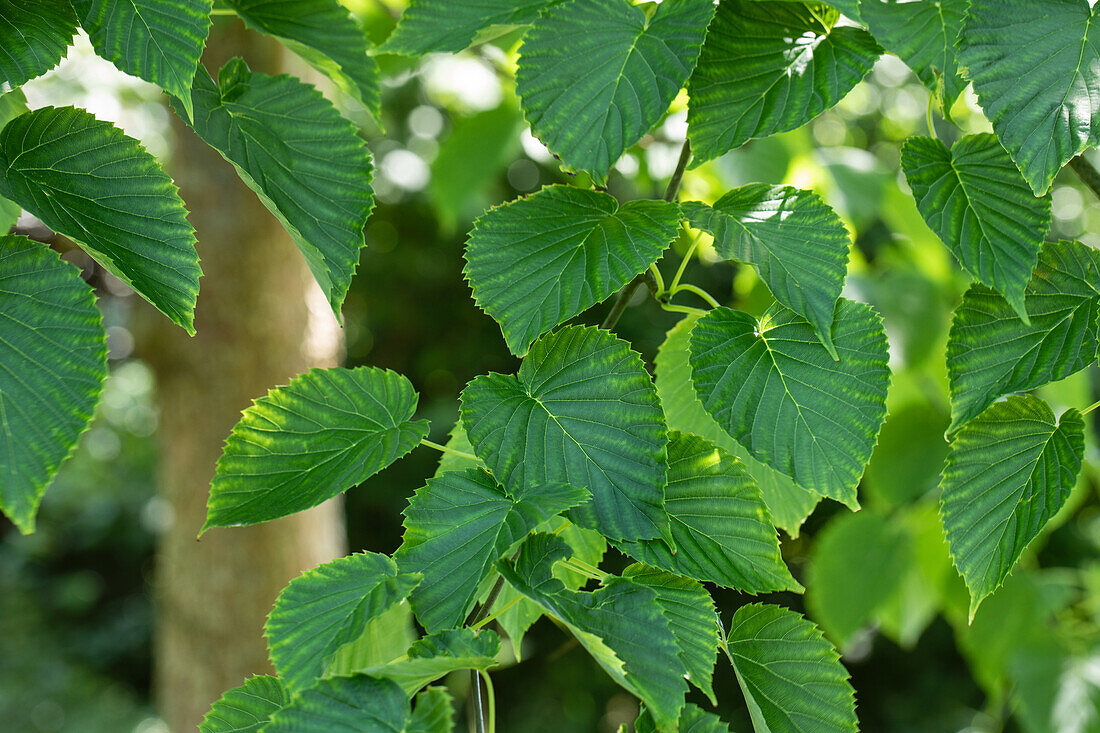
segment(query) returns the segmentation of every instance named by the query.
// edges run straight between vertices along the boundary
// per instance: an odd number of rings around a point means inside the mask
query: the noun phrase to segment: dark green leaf
[[[677,728],[678,733],[731,733],[728,725],[714,714],[706,711],[691,703],[687,703],[682,711]],[[659,733],[652,716],[644,706],[634,725],[635,733]]]
[[[458,52],[472,44],[478,32],[494,25],[522,25],[532,23],[544,8],[561,3],[565,0],[484,0],[455,3],[450,0],[410,0],[392,34],[380,48],[380,52],[417,56],[432,52]]]
[[[40,76],[57,65],[64,56],[78,28],[78,20],[69,0],[36,0],[32,3],[25,0],[0,0],[0,47],[4,51],[0,56],[0,87],[16,88],[33,78]]]
[[[447,688],[432,686],[417,694],[415,705],[407,727],[405,733],[451,733],[454,729],[454,712],[452,706],[452,697]]]
[[[443,631],[420,639],[409,648],[406,658],[367,669],[362,671],[395,681],[406,695],[410,696],[426,685],[454,671],[461,670],[486,670],[495,665],[495,658],[499,651],[500,639],[496,633],[487,629],[476,631],[469,628],[458,628]]]
[[[242,685],[227,691],[216,701],[199,726],[199,733],[258,733],[269,721],[271,716],[290,701],[290,695],[278,678],[264,675],[252,677]]]
[[[321,679],[312,687],[294,696],[290,703],[274,714],[262,733],[405,733],[405,725],[410,712],[409,700],[404,691],[393,681],[360,674],[347,677],[336,677]]]

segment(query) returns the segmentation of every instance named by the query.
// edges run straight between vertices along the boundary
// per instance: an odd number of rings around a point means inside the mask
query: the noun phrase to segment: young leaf
[[[1057,422],[1049,406],[1035,396],[1013,396],[990,407],[960,430],[952,442],[943,476],[941,515],[952,556],[970,591],[970,615],[971,621],[981,601],[1000,586],[1020,555],[1066,501],[1080,471],[1084,448],[1084,423],[1080,412],[1068,409]]]
[[[524,25],[533,22],[544,8],[564,2],[564,0],[485,0],[455,3],[450,0],[410,0],[393,32],[378,51],[384,53],[418,56],[433,52],[457,53],[472,44],[478,32],[495,25]]]
[[[949,432],[953,433],[1000,397],[1015,392],[1023,392],[1066,377],[1097,360],[1098,319],[1100,312],[1100,252],[1078,242],[1057,242],[1044,245],[1032,278],[1025,292],[1025,304],[1030,317],[1030,326],[1021,322],[1008,302],[997,293],[979,285],[969,288],[955,314],[947,344],[947,364],[951,395],[952,421]]]
[[[823,637],[819,629],[796,612],[773,605],[751,604],[740,607],[732,619],[726,649],[747,703],[756,733],[856,733],[857,725],[853,690],[836,651]]]
[[[691,703],[687,703],[682,711],[678,724],[678,733],[731,733],[729,726],[716,715],[706,711]],[[634,724],[635,733],[659,733],[656,723],[648,710],[643,705],[640,713]]]
[[[311,508],[365,480],[412,450],[429,433],[427,420],[411,421],[417,405],[417,394],[406,378],[388,370],[362,367],[354,369],[314,369],[293,379],[287,386],[274,388],[245,411],[226,442],[211,487],[204,530],[211,527],[255,524]]]
[[[404,599],[421,581],[421,575],[398,572],[398,565],[386,555],[365,552],[355,554],[320,565],[296,578],[281,592],[265,625],[265,632],[272,661],[280,677],[290,690],[299,691],[312,685],[314,681],[325,673],[327,664],[337,650],[361,636],[370,622]]]
[[[409,719],[405,733],[451,733],[454,729],[454,715],[452,697],[445,687],[432,686],[427,688],[418,694],[412,714]]]
[[[1062,165],[1100,140],[1100,124],[1093,101],[1100,93],[1100,23],[1094,24],[1099,9],[1093,9],[1083,0],[972,0],[958,44],[960,64],[965,67],[986,117],[1035,194],[1045,194]]]
[[[772,186],[765,184],[750,184],[728,192],[711,207],[694,201],[681,206],[692,226],[715,235],[714,248],[721,257],[752,264],[778,301],[800,315],[812,324],[822,342],[834,356],[831,330],[834,313],[844,283],[851,240],[846,228],[838,216],[817,194],[787,186]]]
[[[71,0],[97,54],[115,64],[120,70],[158,85],[182,104],[190,120],[192,116],[191,86],[211,25],[212,0]]]
[[[477,304],[499,323],[511,352],[522,357],[538,336],[619,291],[635,276],[657,261],[677,234],[681,215],[677,205],[662,201],[632,201],[620,207],[612,195],[557,184],[487,212],[476,223],[467,244],[465,273]]]
[[[201,274],[193,230],[186,218],[187,212],[174,184],[142,145],[111,124],[73,107],[45,107],[16,117],[0,133],[0,194],[34,214],[53,230],[76,240],[95,260],[134,289],[176,323],[193,335],[194,310]]]
[[[199,726],[199,733],[259,733],[269,721],[271,716],[290,701],[290,694],[278,678],[266,675],[251,677],[242,685],[227,691],[216,701]]]
[[[409,649],[405,658],[390,663],[362,670],[369,674],[387,678],[396,682],[406,695],[410,696],[426,685],[454,671],[461,670],[486,670],[496,665],[495,657],[499,653],[500,639],[496,633],[487,629],[478,631],[468,628],[455,628],[425,637],[415,642]]]
[[[707,581],[749,593],[802,589],[782,561],[776,533],[758,488],[738,460],[710,442],[698,436],[672,431],[668,450],[668,484],[665,490],[665,508],[670,518],[674,550],[661,540],[649,540],[621,545],[622,551],[651,565],[698,580]]]
[[[1002,293],[1025,322],[1029,319],[1024,304],[1024,291],[1051,221],[1051,196],[1036,198],[995,136],[982,134],[962,137],[949,149],[937,139],[913,136],[905,142],[902,152],[902,166],[921,215],[967,270],[984,284]]]
[[[712,0],[669,0],[659,5],[652,16],[626,0],[576,0],[550,8],[538,18],[522,44],[515,86],[533,133],[571,169],[588,171],[600,184],[625,150],[635,144],[663,116],[693,70],[715,8]]]
[[[287,705],[272,715],[270,723],[262,729],[264,733],[405,733],[406,721],[410,714],[410,702],[404,691],[393,681],[360,674],[352,676],[325,678],[317,681],[315,685],[294,696]]]
[[[303,255],[337,316],[359,261],[360,248],[364,245],[363,228],[373,208],[372,165],[369,153],[353,124],[341,117],[333,105],[313,87],[287,75],[271,76],[251,72],[242,59],[233,59],[220,69],[217,85],[202,67],[198,70],[192,95],[195,110],[193,127],[198,136],[234,165],[239,175],[284,226]]]
[[[106,336],[91,287],[86,286],[75,266],[62,262],[56,252],[23,236],[0,236],[0,390],[0,474],[0,508],[23,533],[32,533],[41,496],[64,460],[70,455],[93,416],[107,372]]]
[[[759,460],[792,477],[796,483],[857,509],[857,485],[868,461],[886,413],[885,399],[889,383],[887,343],[880,318],[868,305],[840,299],[832,333],[840,361],[834,361],[815,336],[811,325],[780,305],[773,306],[759,321],[748,314],[724,308],[714,309],[696,323],[690,339],[690,360],[694,385],[706,410]]]
[[[33,4],[22,0],[0,0],[0,47],[5,51],[0,56],[0,87],[17,88],[26,82],[45,73],[57,65],[64,56],[78,29],[78,20],[69,0],[37,0]]]
[[[473,379],[461,395],[461,418],[478,456],[513,494],[537,493],[540,487],[556,484],[586,487],[593,495],[592,501],[570,513],[579,524],[597,529],[610,539],[633,540],[669,536],[668,519],[662,506],[667,435],[655,389],[639,355],[610,333],[596,328],[572,326],[558,330],[536,341],[515,376],[490,373]]]
[[[860,27],[836,26],[837,11],[804,3],[723,0],[709,31],[696,70],[689,83],[688,134],[694,155],[694,165],[716,158],[754,138],[796,129],[839,102],[871,69],[882,51],[872,37]]]

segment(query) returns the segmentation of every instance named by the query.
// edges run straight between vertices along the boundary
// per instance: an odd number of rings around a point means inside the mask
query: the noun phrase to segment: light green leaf
[[[199,733],[258,733],[269,721],[271,716],[290,701],[290,695],[280,680],[275,677],[263,675],[250,678],[242,685],[227,691],[216,701],[199,726]]]
[[[234,59],[221,68],[217,85],[201,67],[196,75],[193,96],[195,108],[194,129],[200,137],[236,167],[238,174],[285,227],[306,260],[337,316],[357,266],[364,241],[363,228],[373,208],[372,165],[368,150],[354,125],[339,115],[335,107],[314,88],[289,75],[270,76],[251,72],[241,59]]]
[[[715,251],[722,257],[752,264],[778,301],[810,322],[824,345],[833,353],[831,329],[836,305],[844,283],[851,240],[843,223],[833,210],[815,193],[786,186],[771,186],[767,184],[750,184],[728,192],[710,207],[694,201],[683,205],[684,214],[694,227],[713,234]]]
[[[1028,318],[1024,305],[1024,292],[1051,220],[1051,201],[1049,196],[1035,198],[1004,149],[992,134],[961,137],[950,150],[936,138],[910,137],[903,146],[902,165],[919,210],[927,223],[949,248],[966,270],[984,284],[1002,293],[1025,322]]]
[[[418,56],[433,52],[448,52],[455,53],[464,49],[473,43],[478,32],[495,25],[524,25],[533,22],[544,8],[559,4],[565,0],[467,0],[458,4],[447,0],[410,0],[392,34],[378,50],[379,52]]]
[[[491,630],[485,629],[475,631],[469,628],[457,628],[443,631],[420,639],[409,648],[406,658],[362,670],[369,674],[387,678],[397,683],[406,695],[410,696],[426,685],[454,671],[461,670],[486,670],[495,665],[500,645],[499,636]]]
[[[346,8],[337,0],[227,0],[229,4],[247,26],[259,32],[275,36],[312,66],[330,78],[345,92],[355,97],[376,117],[380,116],[381,97],[378,65],[368,54],[369,42],[365,33]]]
[[[1025,304],[1030,316],[1030,326],[1021,322],[1008,302],[998,294],[980,285],[969,288],[955,313],[947,344],[947,362],[953,420],[948,431],[953,433],[1000,397],[1010,393],[1027,391],[1064,378],[1084,368],[1097,359],[1098,319],[1100,312],[1100,251],[1077,242],[1057,242],[1044,245],[1034,274],[1025,292]]]
[[[521,48],[515,86],[533,133],[570,169],[587,171],[601,184],[619,157],[661,119],[693,70],[715,9],[712,0],[669,0],[660,4],[651,16],[626,0],[575,0],[546,10],[527,34]]]
[[[417,695],[413,712],[409,720],[405,733],[451,733],[454,729],[454,713],[452,705],[452,696],[445,687],[432,686],[425,689]]]
[[[731,733],[729,726],[714,714],[703,710],[692,703],[687,703],[682,711],[678,724],[678,733]],[[634,724],[635,733],[659,733],[652,716],[643,705],[641,712]]]
[[[667,436],[657,395],[640,356],[608,331],[589,327],[569,326],[536,340],[515,376],[489,373],[475,378],[461,394],[461,418],[477,454],[513,494],[536,493],[543,487],[556,484],[586,487],[594,500],[570,513],[578,524],[597,529],[609,539],[630,540],[669,537],[668,519],[662,506]]]
[[[694,155],[694,165],[716,158],[752,139],[798,128],[839,102],[870,71],[882,50],[872,37],[861,28],[835,25],[839,13],[820,4],[723,0],[709,31],[698,64],[689,84],[688,135]]]
[[[325,669],[325,676],[339,676],[351,674],[361,669],[390,662],[404,655],[409,646],[419,637],[409,602],[403,601],[394,605],[366,622],[365,628],[359,637],[343,645],[333,653]]]
[[[211,527],[255,524],[311,508],[365,480],[412,450],[429,433],[427,420],[411,421],[417,405],[417,395],[407,378],[385,369],[362,367],[354,369],[314,369],[293,379],[287,386],[274,388],[245,411],[226,442],[211,487],[204,530]]]
[[[819,629],[796,612],[775,605],[749,604],[740,608],[731,620],[727,652],[747,702],[756,733],[828,733],[857,731],[854,692],[836,651],[823,637]]]
[[[211,25],[212,0],[71,0],[97,54],[110,61],[121,70],[157,85],[182,103],[188,119],[192,118],[191,86]]]
[[[832,6],[838,10],[848,18],[857,22],[861,22],[862,20],[860,9],[860,0],[827,0],[826,4]]]
[[[404,599],[421,580],[420,575],[399,572],[397,564],[387,556],[374,553],[358,553],[318,566],[295,579],[281,592],[265,625],[265,632],[272,661],[280,677],[290,690],[299,691],[308,687],[325,672],[327,664],[337,650],[361,636],[370,622]]]
[[[674,203],[648,200],[628,202],[620,207],[612,195],[558,184],[491,210],[478,219],[467,243],[465,272],[477,304],[500,324],[510,350],[521,357],[540,335],[612,295],[659,259],[679,231],[680,211]]]
[[[433,478],[437,478],[448,472],[455,471],[464,471],[469,468],[475,469],[482,466],[477,460],[456,454],[459,452],[472,455],[474,450],[462,424],[460,417],[451,428],[445,446],[455,452],[442,452]]]
[[[405,733],[405,725],[410,712],[410,702],[404,691],[393,681],[360,674],[355,676],[323,678],[312,687],[294,696],[290,703],[272,715],[271,722],[263,729],[263,733]]]
[[[689,315],[683,318],[667,335],[657,354],[655,361],[655,382],[664,410],[669,429],[702,436],[741,461],[745,470],[758,486],[774,523],[793,538],[797,538],[800,526],[821,499],[820,495],[796,484],[787,476],[758,461],[738,443],[706,412],[692,385],[688,351],[690,334],[698,318]]]
[[[971,621],[981,601],[1000,586],[1026,547],[1066,501],[1080,471],[1084,448],[1084,423],[1080,412],[1070,409],[1057,422],[1049,406],[1037,397],[1014,396],[993,405],[961,429],[952,442],[944,470],[941,499],[941,515],[953,559],[971,592],[970,615]]]
[[[759,321],[748,314],[724,308],[714,309],[696,323],[690,338],[690,360],[694,385],[706,410],[759,460],[792,477],[796,483],[854,508],[859,507],[856,489],[886,414],[885,400],[889,382],[887,343],[880,318],[868,305],[840,299],[832,331],[839,361],[833,361],[809,324],[784,307],[775,304]]]
[[[26,99],[22,91],[16,89],[7,93],[0,93],[0,129],[16,117],[29,111],[26,104]],[[16,224],[22,210],[20,206],[0,196],[0,236],[9,233]]]
[[[176,323],[193,335],[194,308],[201,274],[193,230],[186,218],[187,212],[174,184],[142,145],[108,122],[101,122],[88,113],[71,107],[45,107],[14,118],[0,133],[0,194],[32,213],[53,230],[76,240],[98,263],[132,287]]]
[[[995,132],[1036,195],[1047,193],[1056,174],[1066,162],[1100,140],[1100,119],[1096,119],[1095,99],[1100,93],[1100,23],[1095,25],[1097,9],[1091,10],[1086,0],[972,0],[958,45],[959,60],[973,84],[980,104]]]
[[[682,575],[751,593],[802,589],[782,561],[776,533],[759,489],[738,460],[710,442],[698,436],[672,431],[668,450],[668,484],[665,490],[665,508],[669,515],[675,551],[660,539],[621,545],[623,551],[651,565]]]
[[[5,51],[0,56],[0,87],[16,88],[28,81],[45,73],[57,65],[64,56],[78,28],[78,20],[69,0],[36,0],[33,4],[22,0],[0,0],[0,47]]]
[[[61,261],[58,253],[23,236],[4,235],[0,237],[0,366],[0,492],[0,508],[24,534],[34,531],[36,512],[43,493],[64,460],[71,454],[94,413],[107,372],[106,338],[92,289],[84,283],[77,268]]]

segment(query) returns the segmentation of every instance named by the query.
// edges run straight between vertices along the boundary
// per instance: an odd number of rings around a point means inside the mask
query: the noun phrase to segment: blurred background
[[[855,514],[828,500],[821,503],[795,537],[781,532],[784,556],[809,593],[768,598],[809,614],[845,654],[864,731],[1073,732],[1100,731],[1100,506],[1097,501],[1100,455],[1091,432],[1081,480],[1066,506],[968,627],[965,588],[949,562],[935,508],[948,414],[944,352],[950,316],[969,282],[918,214],[899,169],[899,145],[908,135],[927,134],[927,92],[899,60],[888,56],[840,105],[797,131],[753,142],[686,175],[682,198],[713,201],[730,188],[753,181],[787,183],[819,192],[841,215],[855,236],[845,296],[873,304],[886,320],[893,374],[887,421],[860,490],[864,510]],[[6,730],[40,733],[164,733],[171,729],[153,669],[156,629],[154,606],[162,566],[154,552],[159,539],[179,532],[184,554],[197,546],[195,524],[156,488],[184,472],[202,487],[213,473],[213,459],[189,468],[179,454],[191,431],[218,447],[234,420],[212,435],[209,423],[166,414],[181,377],[168,356],[188,347],[148,305],[75,248],[24,214],[18,230],[55,245],[96,286],[110,336],[111,376],[95,423],[44,498],[37,533],[25,537],[0,518],[0,716]],[[460,54],[413,60],[380,55],[384,87],[382,124],[298,62],[247,36],[234,18],[218,16],[211,51],[222,37],[258,71],[289,70],[317,84],[360,128],[375,158],[377,207],[368,227],[358,273],[344,306],[343,340],[300,345],[306,361],[389,367],[409,377],[421,394],[421,416],[432,420],[432,440],[444,443],[457,415],[457,394],[475,374],[516,369],[494,322],[475,307],[462,275],[464,238],[481,210],[568,178],[527,128],[517,105],[512,78],[520,33],[507,34]],[[204,248],[204,226],[219,201],[199,195],[188,165],[215,166],[217,176],[233,175],[220,159],[194,161],[159,92],[94,58],[83,37],[60,68],[25,87],[31,107],[70,103],[119,124],[162,160],[179,180],[192,211],[207,274],[200,297],[200,334],[218,296],[220,254]],[[523,661],[494,673],[500,731],[614,731],[633,720],[637,705],[553,625],[542,620],[528,638]],[[345,495],[346,548],[391,553],[401,541],[401,511],[410,495],[435,471],[439,455],[423,448]],[[661,194],[687,129],[682,97],[674,111],[616,165],[608,189],[621,200]],[[734,308],[761,313],[771,298],[750,268],[721,263],[705,245],[686,276]],[[1053,237],[1100,245],[1100,202],[1066,170],[1053,188]],[[676,316],[642,300],[626,312],[618,329],[650,362]],[[227,337],[246,361],[272,359],[267,340],[287,331],[274,313],[250,312],[237,315],[248,324]],[[1056,410],[1089,404],[1100,379],[1095,367],[1040,391]],[[401,10],[401,0],[348,0],[374,42],[385,39]],[[752,730],[730,667],[720,659],[716,682],[721,714],[739,731]],[[935,120],[944,142],[989,128],[969,91],[953,110],[954,125]],[[280,373],[224,400],[230,416],[306,365],[290,359]],[[338,505],[325,520],[324,537],[306,532],[297,541],[322,554],[343,551]],[[325,338],[324,309],[308,293],[289,305],[315,321],[290,334],[295,340]],[[245,276],[283,267],[284,251],[265,247],[273,226],[266,220]],[[716,596],[723,619],[751,598],[721,591]],[[238,595],[253,593],[251,576],[230,575]],[[216,561],[233,568],[234,550],[224,549]],[[598,324],[607,305],[578,320]],[[194,390],[215,389],[199,374]],[[452,681],[460,697],[465,678]]]

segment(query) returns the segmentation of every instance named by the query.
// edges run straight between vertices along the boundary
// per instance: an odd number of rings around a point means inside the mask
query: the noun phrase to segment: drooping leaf
[[[1097,356],[1098,318],[1100,314],[1100,252],[1078,242],[1059,242],[1045,244],[1025,293],[1025,305],[1030,317],[1030,325],[1023,324],[1007,301],[999,294],[978,284],[969,288],[955,313],[948,340],[947,361],[951,398],[952,421],[949,431],[954,432],[978,415],[996,399],[1007,394],[1025,391],[1062,379],[1094,362]]]
[[[1094,99],[1100,95],[1100,22],[1094,25],[1098,11],[1083,0],[1045,0],[1039,4],[1030,0],[972,0],[957,47],[959,60],[973,84],[980,104],[997,135],[1036,195],[1047,193],[1057,173],[1066,162],[1100,140],[1100,124]]]
[[[405,725],[410,713],[410,702],[404,691],[393,681],[359,674],[351,676],[324,678],[311,687],[294,696],[287,705],[272,715],[270,723],[262,729],[264,733],[405,733]]]
[[[496,664],[495,658],[499,651],[500,639],[496,633],[487,629],[476,631],[469,628],[457,628],[443,631],[420,639],[409,648],[406,658],[362,670],[366,673],[387,678],[397,683],[406,695],[410,696],[426,685],[454,671],[461,670],[486,670]]]
[[[361,636],[369,622],[406,598],[421,579],[420,575],[399,572],[397,564],[385,555],[364,552],[355,554],[320,565],[296,578],[281,592],[265,625],[265,632],[272,661],[281,679],[293,692],[305,689],[326,671],[327,663],[339,648]]]
[[[706,410],[759,460],[792,477],[796,483],[857,509],[856,487],[868,461],[886,413],[885,400],[889,382],[887,344],[880,318],[868,305],[840,299],[834,321],[833,338],[840,361],[834,361],[815,336],[811,325],[780,305],[773,306],[759,321],[748,314],[724,308],[714,309],[696,323],[690,338],[690,361],[694,386]]]
[[[270,76],[252,72],[240,58],[223,65],[216,85],[204,69],[198,69],[192,94],[195,110],[193,127],[197,134],[235,167],[239,175],[283,225],[303,255],[337,316],[358,263],[360,249],[364,244],[363,228],[373,208],[372,167],[370,156],[356,129],[313,87],[289,75]]]
[[[28,112],[25,96],[19,88],[6,93],[0,93],[0,129],[17,116]],[[9,233],[16,224],[22,211],[20,206],[0,196],[0,236]]]
[[[608,194],[558,184],[489,211],[477,221],[467,244],[465,273],[477,304],[499,323],[511,351],[522,357],[538,336],[619,291],[627,282],[657,261],[677,234],[680,216],[677,205],[662,201],[632,201],[621,206]]]
[[[259,733],[269,721],[272,715],[290,701],[290,694],[278,678],[270,676],[263,675],[250,678],[242,685],[227,691],[216,701],[199,726],[199,733]]]
[[[78,28],[78,20],[69,0],[37,0],[31,3],[20,0],[0,0],[0,46],[4,51],[0,56],[0,87],[8,86],[13,89],[55,67],[64,56]]]
[[[839,13],[822,5],[776,1],[723,0],[709,31],[697,67],[689,83],[688,134],[696,165],[720,156],[752,139],[798,128],[839,102],[870,71],[882,50],[872,37],[862,28],[835,25]]]
[[[756,733],[856,733],[857,725],[853,690],[836,651],[823,637],[819,629],[796,612],[773,605],[751,604],[740,607],[732,619],[727,642],[727,652],[746,700]]]
[[[405,9],[393,33],[379,49],[380,52],[416,56],[434,52],[458,52],[472,44],[478,32],[494,25],[524,25],[533,22],[544,8],[561,3],[565,0],[480,0],[455,3],[445,0],[411,0]]]
[[[636,143],[662,117],[691,74],[715,9],[712,0],[669,0],[658,6],[652,16],[626,0],[576,0],[550,8],[538,18],[522,44],[515,86],[532,131],[568,168],[587,171],[601,184],[624,151]]]
[[[1067,500],[1080,469],[1084,450],[1084,423],[1080,412],[1068,409],[1057,422],[1049,406],[1035,396],[1014,396],[994,404],[960,430],[952,442],[944,470],[940,511],[952,557],[970,590],[970,619],[983,599],[1000,586],[1025,548]]]
[[[595,528],[611,539],[634,540],[668,536],[668,520],[662,507],[662,491],[666,478],[665,456],[667,436],[656,392],[639,355],[609,332],[589,327],[569,326],[536,340],[515,376],[492,374],[476,377],[461,394],[461,417],[477,455],[513,494],[528,491],[536,494],[541,487],[557,484],[586,487],[594,496],[591,502],[570,512],[579,525]]]
[[[452,705],[452,696],[445,687],[433,686],[425,689],[417,695],[413,711],[408,723],[405,733],[451,733],[454,729],[454,713]]]
[[[332,655],[325,669],[325,676],[338,676],[352,674],[359,670],[391,662],[404,655],[408,648],[420,635],[416,628],[410,604],[406,600],[395,604],[367,621],[364,629],[358,637],[338,648]]]
[[[365,480],[412,450],[429,433],[427,420],[411,420],[417,405],[417,394],[405,377],[380,368],[361,367],[354,369],[314,369],[269,392],[247,409],[227,440],[211,486],[205,530],[211,527],[256,524],[310,508]]]
[[[27,209],[53,230],[76,240],[97,262],[132,287],[176,323],[193,335],[193,314],[201,273],[194,235],[175,185],[141,144],[111,124],[73,107],[44,107],[15,118],[0,133],[0,195]]]
[[[982,283],[1002,293],[1025,322],[1024,292],[1051,220],[1051,197],[1036,198],[995,136],[981,133],[961,138],[949,149],[938,140],[924,137],[910,137],[903,146],[902,165],[922,216],[964,267]]]
[[[844,224],[836,214],[817,194],[787,186],[771,186],[767,184],[750,184],[730,191],[710,206],[694,202],[683,205],[684,214],[693,226],[713,234],[715,251],[722,257],[752,264],[778,301],[811,322],[826,348],[833,350],[831,330],[836,304],[843,287],[851,241]]]
[[[93,416],[107,372],[106,336],[91,288],[84,283],[78,270],[49,248],[22,236],[0,235],[0,366],[0,492],[0,508],[24,534],[34,531],[36,512],[43,493],[63,461],[70,455]]]
[[[110,61],[121,70],[155,84],[180,101],[186,111],[188,120],[192,117],[191,87],[211,24],[212,0],[71,0],[97,54]]]
[[[366,35],[346,8],[336,0],[228,0],[229,4],[247,26],[259,32],[275,36],[312,66],[332,79],[342,90],[358,99],[375,117],[379,116],[381,103],[378,65],[368,54],[369,42]]]

